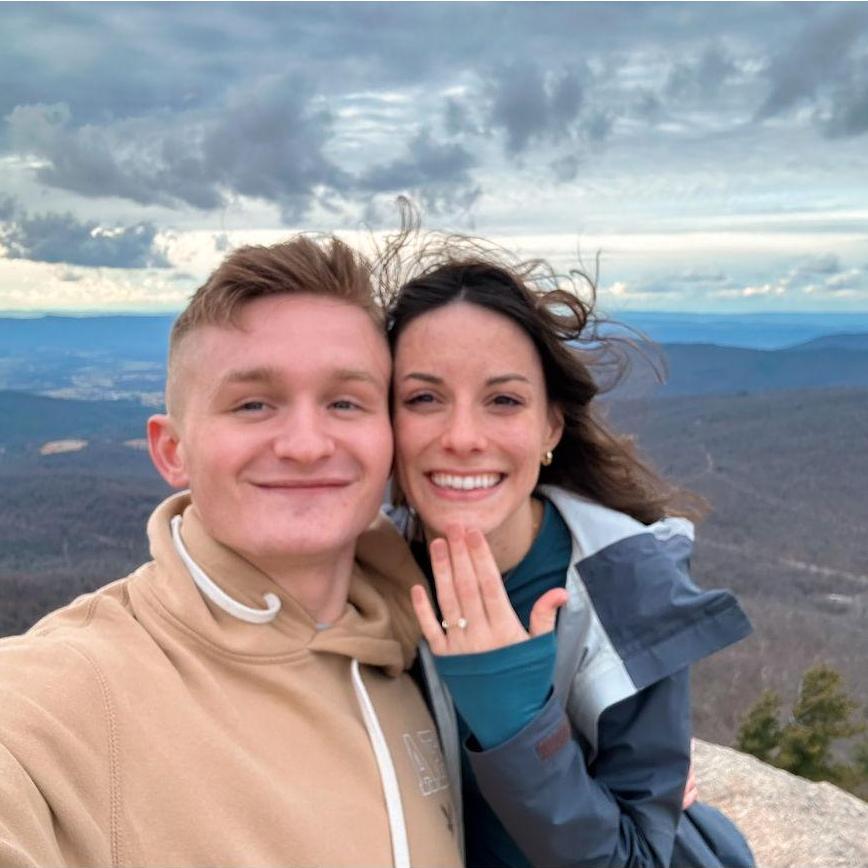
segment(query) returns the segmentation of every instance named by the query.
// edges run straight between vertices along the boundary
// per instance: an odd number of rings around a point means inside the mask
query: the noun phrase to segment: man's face
[[[179,353],[179,385],[184,394],[182,419],[173,421],[177,443],[177,474],[169,482],[191,488],[193,501],[211,535],[269,573],[289,565],[352,553],[356,539],[377,513],[392,462],[392,438],[388,409],[390,361],[386,342],[364,310],[338,300],[306,295],[280,295],[255,300],[243,308],[238,327],[203,326],[189,335]]]

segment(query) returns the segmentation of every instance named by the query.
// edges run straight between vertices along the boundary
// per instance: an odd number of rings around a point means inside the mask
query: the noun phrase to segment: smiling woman
[[[612,361],[613,344],[594,330],[594,298],[584,301],[542,262],[518,263],[484,243],[453,237],[424,244],[403,266],[410,270],[388,307],[388,331],[394,358],[393,401],[398,489],[413,512],[397,516],[436,595],[436,610],[422,586],[413,588],[413,602],[425,639],[423,665],[454,776],[462,781],[467,865],[747,866],[754,861],[741,834],[722,814],[694,801],[688,785],[690,758],[689,666],[749,633],[750,625],[729,592],[698,590],[686,573],[694,528],[686,516],[690,496],[667,483],[639,458],[632,441],[611,431],[597,410],[593,361]],[[413,233],[406,231],[387,252],[397,263]]]

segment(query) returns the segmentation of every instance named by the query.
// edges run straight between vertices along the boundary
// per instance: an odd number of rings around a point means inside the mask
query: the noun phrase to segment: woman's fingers
[[[464,529],[458,526],[450,525],[447,529],[447,539],[452,568],[452,578],[461,613],[468,625],[478,629],[487,623],[487,618],[480,594],[479,577],[469,552]]]
[[[698,789],[696,780],[694,762],[693,757],[695,740],[691,738],[691,758],[682,806],[682,810],[686,810],[698,799]]]
[[[411,589],[411,599],[422,633],[429,644],[433,653],[442,655],[446,650],[446,638],[434,610],[425,588],[421,585],[414,585]]]
[[[477,576],[480,594],[489,622],[494,630],[514,637],[512,641],[521,641],[526,635],[510,602],[502,577],[490,548],[483,534],[478,530],[467,531],[466,537],[468,550]]]
[[[443,618],[447,623],[456,624],[462,616],[461,606],[455,592],[452,565],[449,547],[445,539],[439,538],[432,541],[429,547],[431,566],[434,578],[438,603]]]
[[[558,609],[567,602],[568,594],[565,588],[555,588],[544,593],[535,603],[531,612],[529,621],[530,635],[534,637],[550,632],[555,628]]]

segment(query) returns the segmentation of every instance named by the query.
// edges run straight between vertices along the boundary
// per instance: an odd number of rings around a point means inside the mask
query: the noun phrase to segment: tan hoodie
[[[389,865],[402,862],[401,814],[412,865],[460,865],[452,806],[436,733],[419,692],[405,671],[417,644],[406,590],[419,575],[396,531],[385,520],[369,532],[352,579],[348,609],[332,627],[320,631],[300,606],[265,575],[207,535],[186,496],[173,496],[157,509],[148,525],[153,560],[132,574],[49,615],[24,636],[0,640],[0,866],[166,866]],[[245,623],[206,599],[194,583],[171,538],[170,519],[183,512],[181,538],[191,557],[223,590],[245,605],[262,610],[264,593],[276,594],[282,606],[274,619],[264,624]],[[375,754],[377,721],[384,737],[385,756]],[[365,692],[378,719],[364,723]],[[358,660],[362,691],[353,685],[353,659]],[[389,791],[390,773],[399,793]]]

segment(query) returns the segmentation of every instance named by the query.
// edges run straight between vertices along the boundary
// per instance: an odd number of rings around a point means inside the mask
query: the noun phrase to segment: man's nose
[[[288,414],[274,440],[274,450],[276,455],[283,459],[291,460],[304,464],[314,463],[333,454],[335,450],[335,442],[323,413],[317,408],[296,408],[293,412]]]

